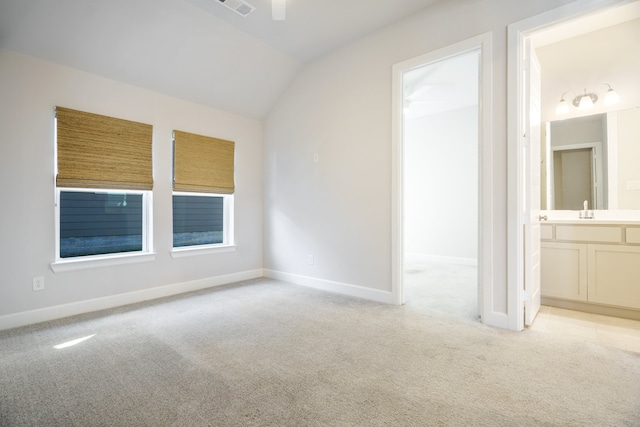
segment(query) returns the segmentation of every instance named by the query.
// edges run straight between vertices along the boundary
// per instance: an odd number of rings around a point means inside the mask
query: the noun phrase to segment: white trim
[[[361,286],[343,283],[306,276],[278,271],[265,269],[264,274],[265,277],[330,292],[351,296],[383,303],[391,304],[395,303],[394,295],[390,292],[373,289]]]
[[[403,169],[404,159],[403,136],[402,76],[405,71],[430,62],[434,62],[475,50],[480,50],[480,66],[479,109],[480,113],[479,128],[479,161],[478,258],[478,307],[483,323],[493,326],[504,327],[503,317],[501,313],[494,313],[492,306],[494,300],[493,257],[493,135],[492,129],[493,99],[492,89],[493,33],[488,32],[415,58],[393,65],[392,90],[392,208],[391,216],[392,227],[392,295],[395,304],[403,304],[404,226],[403,214],[404,194]]]
[[[494,171],[493,160],[493,40],[492,33],[486,33],[481,40],[481,88],[480,105],[481,119],[479,123],[479,190],[478,194],[479,206],[478,263],[478,278],[479,282],[478,293],[478,304],[481,321],[485,324],[497,327],[504,327],[501,313],[494,311],[493,306],[495,288],[500,285],[494,282],[494,229],[493,224],[494,216],[493,175]]]
[[[263,277],[263,269],[256,269],[247,271],[218,276],[146,289],[120,294],[87,300],[0,316],[0,330],[18,327],[66,317],[91,312],[112,308],[145,301],[228,284]]]
[[[552,204],[551,194],[553,190],[552,187],[552,170],[550,166],[551,162],[551,149],[550,151],[551,143],[550,139],[551,137],[551,122],[547,121],[548,122],[544,122],[545,136],[544,141],[545,182],[545,190],[543,194],[545,210],[550,211]]]
[[[591,13],[600,11],[612,6],[628,3],[633,0],[579,0],[509,25],[507,33],[507,83],[507,226],[507,307],[508,329],[515,330],[524,330],[524,250],[521,227],[524,222],[524,213],[521,209],[523,194],[521,194],[523,174],[521,170],[521,163],[523,146],[520,142],[520,137],[523,133],[523,125],[521,121],[523,114],[523,83],[524,40],[538,30]]]
[[[153,190],[143,192],[143,252],[148,253],[153,252],[154,246],[154,234],[153,211]]]
[[[607,120],[606,129],[607,127],[607,159],[608,163],[607,168],[608,179],[607,206],[607,210],[617,210],[619,206],[619,194],[618,171],[618,112],[610,112],[606,114]]]
[[[153,199],[153,190],[104,189],[100,188],[78,188],[54,187],[55,197],[54,209],[55,233],[55,261],[51,265],[53,272],[62,271],[56,266],[67,265],[71,265],[76,262],[79,267],[71,268],[72,269],[91,268],[83,266],[89,261],[93,261],[105,259],[118,259],[144,255],[155,255],[152,251],[153,245],[153,217],[152,213]],[[128,252],[119,252],[93,256],[80,256],[65,258],[60,257],[60,192],[78,192],[100,194],[112,194],[110,193],[142,195],[142,250],[133,255]],[[140,261],[127,261],[111,263],[101,261],[95,266],[106,265],[112,265],[129,262],[142,262]]]
[[[230,246],[235,245],[235,221],[234,223],[235,195],[233,194],[226,194],[223,201],[224,217],[223,219],[224,223],[224,243]]]
[[[403,113],[404,109],[403,80],[404,71],[414,66],[414,60],[392,65],[392,151],[391,156],[392,160],[391,215],[391,237],[392,249],[391,270],[392,274],[391,279],[393,303],[399,305],[404,304],[404,289],[403,285],[404,267],[404,222],[403,217],[404,195],[404,120]]]
[[[523,155],[523,148],[520,137],[523,133],[523,124],[520,119],[523,115],[523,100],[522,91],[523,85],[524,37],[518,28],[523,24],[517,23],[508,26],[508,37],[507,126],[508,131],[507,136],[507,247],[507,328],[518,331],[524,329],[524,267],[523,263],[524,249],[522,240],[521,225],[524,220],[521,215],[522,195],[520,190],[523,186],[522,182],[521,159]]]
[[[52,271],[56,273],[86,269],[136,263],[149,262],[155,259],[155,253],[146,253],[137,252],[133,253],[123,253],[82,257],[77,257],[59,260],[50,264]]]
[[[187,192],[173,191],[172,196],[172,206],[173,204],[173,196],[207,197],[217,197],[223,199],[223,243],[217,246],[231,247],[235,248],[234,213],[234,209],[235,201],[234,194],[210,193]],[[173,251],[179,252],[191,247],[195,249],[203,249],[197,245],[193,245],[191,246],[186,246],[174,247]],[[216,252],[226,252],[229,250],[219,250]],[[212,247],[215,245],[207,245],[207,247]],[[176,257],[185,256],[187,255],[179,255]]]
[[[236,250],[237,246],[233,245],[202,245],[200,246],[189,246],[173,248],[171,252],[171,257],[175,259],[193,256],[214,254],[219,253],[232,252]]]

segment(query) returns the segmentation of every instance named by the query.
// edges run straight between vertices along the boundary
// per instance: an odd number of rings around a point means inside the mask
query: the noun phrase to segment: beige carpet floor
[[[545,333],[504,331],[481,325],[475,317],[475,297],[455,298],[443,291],[410,290],[406,306],[392,306],[336,295],[268,279],[260,279],[151,302],[0,332],[0,426],[472,426],[640,426],[640,355],[582,342],[569,342]],[[461,269],[426,269],[411,273],[444,281]],[[83,337],[91,337],[75,345],[58,350],[53,346]],[[463,287],[471,286],[466,279],[450,279]]]

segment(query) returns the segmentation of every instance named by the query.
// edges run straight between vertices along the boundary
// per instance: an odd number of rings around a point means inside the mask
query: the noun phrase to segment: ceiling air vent
[[[249,4],[242,0],[216,0],[224,6],[228,8],[242,16],[245,17],[254,11],[255,7]]]

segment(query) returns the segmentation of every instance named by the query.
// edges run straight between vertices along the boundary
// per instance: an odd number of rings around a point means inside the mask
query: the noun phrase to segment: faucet
[[[586,199],[583,203],[583,210],[579,212],[579,218],[582,219],[593,219],[593,215],[594,215],[592,210],[588,210],[588,202]]]

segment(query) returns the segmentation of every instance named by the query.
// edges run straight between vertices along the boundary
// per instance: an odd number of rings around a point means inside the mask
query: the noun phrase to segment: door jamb
[[[477,49],[480,51],[480,62],[478,142],[478,172],[479,176],[478,191],[478,306],[481,319],[483,323],[504,328],[506,324],[506,315],[492,311],[493,293],[493,184],[492,115],[492,48],[493,40],[492,33],[488,32],[472,38],[393,65],[392,90],[392,214],[392,298],[395,304],[404,304],[403,274],[404,256],[404,188],[403,107],[402,78],[403,72],[421,65],[442,60]]]

